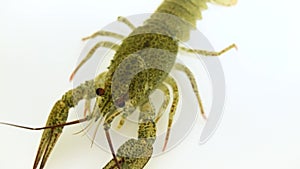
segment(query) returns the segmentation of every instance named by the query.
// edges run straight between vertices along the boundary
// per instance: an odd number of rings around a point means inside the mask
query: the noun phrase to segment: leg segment
[[[163,92],[165,97],[164,96],[164,101],[159,110],[158,114],[157,114],[155,119],[155,123],[157,123],[163,114],[166,110],[169,104],[170,100],[170,92],[168,88],[165,84],[163,84],[161,85],[157,88]],[[125,112],[122,116],[120,120],[117,128],[119,129],[124,125],[125,121],[130,114],[127,112]]]
[[[122,40],[126,37],[125,36],[120,34],[108,31],[101,30],[99,31],[98,31],[89,36],[82,38],[83,41],[94,38],[98,36],[106,36]],[[118,21],[123,23],[127,25],[128,27],[132,29],[132,30],[136,28],[127,18],[120,16],[117,19]]]
[[[90,99],[96,97],[94,86],[94,80],[90,80],[73,89],[66,92],[60,100],[56,102],[56,103],[52,109],[47,121],[45,129],[43,133],[35,160],[34,164],[33,169],[36,169],[40,163],[40,169],[43,169],[46,163],[49,156],[62,132],[64,126],[83,122],[91,119],[91,116],[88,116],[81,120],[70,122],[66,122],[68,115],[69,109],[76,106],[80,100],[85,99]]]
[[[75,68],[70,77],[70,82],[74,77],[74,76],[77,72],[83,65],[85,63],[89,60],[96,51],[98,48],[102,47],[109,48],[116,51],[119,47],[120,46],[116,44],[108,41],[103,41],[98,43],[89,51],[89,52],[85,58],[83,58],[83,59],[76,68]]]
[[[83,41],[94,38],[98,36],[105,36],[114,38],[119,39],[121,40],[125,38],[125,36],[120,34],[108,31],[105,31],[101,30],[97,32],[96,32],[93,34],[89,36],[82,38]]]
[[[182,50],[186,52],[192,53],[196,53],[204,56],[219,56],[233,48],[235,48],[237,51],[237,46],[234,44],[231,45],[222,50],[218,52],[211,51],[201,50],[187,48],[183,47],[180,47],[180,50]]]
[[[125,121],[130,114],[129,112],[124,112],[121,117],[121,118],[117,127],[119,129],[121,129],[125,122]]]
[[[143,169],[144,167],[150,159],[152,155],[153,151],[153,147],[152,146],[155,140],[156,136],[156,127],[154,121],[155,112],[149,100],[143,104],[139,107],[140,109],[138,139],[131,139],[127,141],[121,146],[119,148],[116,156],[116,160],[112,159],[103,169],[118,169],[118,165],[124,169]]]
[[[206,119],[208,118],[206,117],[205,113],[201,99],[198,89],[198,88],[195,78],[193,74],[190,70],[189,68],[182,64],[178,63],[175,64],[175,69],[179,70],[185,73],[189,79],[190,82],[192,86],[193,90],[198,102],[200,108],[200,112],[203,118]]]
[[[148,101],[143,104],[139,107],[140,111],[139,118],[139,124],[138,139],[145,139],[146,142],[152,145],[154,142],[156,138],[156,128],[154,120],[155,116],[155,111],[154,107],[151,103],[149,99],[148,100]]]
[[[136,28],[126,17],[119,16],[117,20],[120,22],[121,22],[125,24],[130,28],[133,30]]]
[[[175,115],[179,99],[178,88],[177,84],[175,80],[175,79],[170,76],[168,76],[165,81],[168,84],[172,87],[173,91],[173,100],[171,108],[169,115],[168,127],[166,135],[165,142],[163,147],[163,151],[165,150],[168,142],[171,130],[173,119],[174,115]]]
[[[163,92],[165,97],[164,96],[164,101],[159,110],[158,114],[157,114],[155,119],[155,123],[159,123],[158,122],[163,114],[166,110],[169,104],[170,100],[170,92],[168,88],[165,84],[163,84],[161,85],[157,88]]]

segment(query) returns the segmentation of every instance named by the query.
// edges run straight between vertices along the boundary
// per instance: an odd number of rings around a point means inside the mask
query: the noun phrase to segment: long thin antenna
[[[69,122],[56,125],[50,126],[41,127],[37,128],[30,127],[19,125],[9,123],[1,122],[0,123],[2,125],[6,125],[19,128],[30,130],[40,130],[49,129],[49,128],[51,129],[59,127],[67,126],[80,123],[90,120],[90,118],[86,117],[85,118],[77,120],[76,120]]]
[[[109,144],[110,149],[113,156],[113,158],[116,164],[118,169],[121,169],[120,165],[117,159],[113,146],[111,138],[109,133],[109,129],[105,129],[105,132],[107,140]]]

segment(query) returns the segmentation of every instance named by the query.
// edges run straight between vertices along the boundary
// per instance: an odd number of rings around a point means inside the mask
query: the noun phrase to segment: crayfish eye
[[[105,92],[106,91],[102,88],[97,88],[96,90],[96,94],[99,96],[103,96]]]

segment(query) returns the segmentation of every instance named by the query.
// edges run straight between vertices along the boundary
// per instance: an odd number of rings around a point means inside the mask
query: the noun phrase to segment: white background
[[[285,1],[273,0],[239,1],[236,7],[227,8],[209,5],[209,10],[203,12],[203,20],[198,22],[198,27],[211,42],[216,50],[221,49],[233,42],[238,45],[239,50],[229,52],[220,58],[223,66],[226,80],[227,95],[226,108],[223,119],[215,135],[204,145],[198,144],[200,126],[196,124],[193,130],[184,142],[168,153],[152,159],[145,168],[164,168],[247,169],[295,169],[300,167],[299,156],[300,156],[299,113],[298,101],[300,92],[299,43],[300,35],[296,7],[292,0]],[[68,78],[84,45],[80,40],[84,36],[88,35],[115,20],[120,15],[125,16],[147,12],[153,12],[161,2],[160,0],[128,0],[124,1],[112,0],[108,1],[98,0],[77,1],[65,0],[48,0],[44,1],[32,0],[25,1],[15,0],[0,0],[0,76],[1,80],[0,95],[1,108],[0,113],[0,121],[11,122],[28,126],[43,126],[54,102],[66,91],[72,87]],[[90,148],[90,141],[84,137],[71,135],[80,129],[77,125],[65,129],[47,164],[46,169],[86,168],[91,169],[100,168],[112,157],[96,147]],[[42,131],[28,131],[0,125],[0,169],[28,169],[32,167],[40,137]],[[77,117],[71,114],[71,119]]]

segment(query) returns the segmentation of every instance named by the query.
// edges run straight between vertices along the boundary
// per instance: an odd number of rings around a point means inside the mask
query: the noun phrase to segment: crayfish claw
[[[60,134],[55,133],[54,129],[45,129],[49,131],[44,131],[47,138],[46,139],[42,139],[38,151],[37,155],[35,160],[33,169],[36,169],[41,160],[40,169],[43,169],[52,150],[56,142],[57,141]],[[44,135],[43,136],[44,138]]]
[[[46,126],[55,126],[52,128],[45,129],[43,133],[35,160],[34,164],[33,169],[37,169],[37,168],[40,162],[40,169],[43,169],[51,152],[53,149],[63,129],[63,126],[58,126],[65,123],[67,123],[66,122],[68,115],[68,111],[69,109],[64,102],[60,100],[61,101],[57,101],[52,110],[49,116],[47,121]]]
[[[152,144],[148,144],[148,143],[141,139],[135,140],[137,139],[130,139],[120,146],[117,153],[117,160],[122,169],[133,169],[131,168],[138,169],[143,169],[152,156],[153,150]],[[111,161],[107,163],[107,165],[102,169],[118,169],[117,165],[114,159],[111,160]]]

